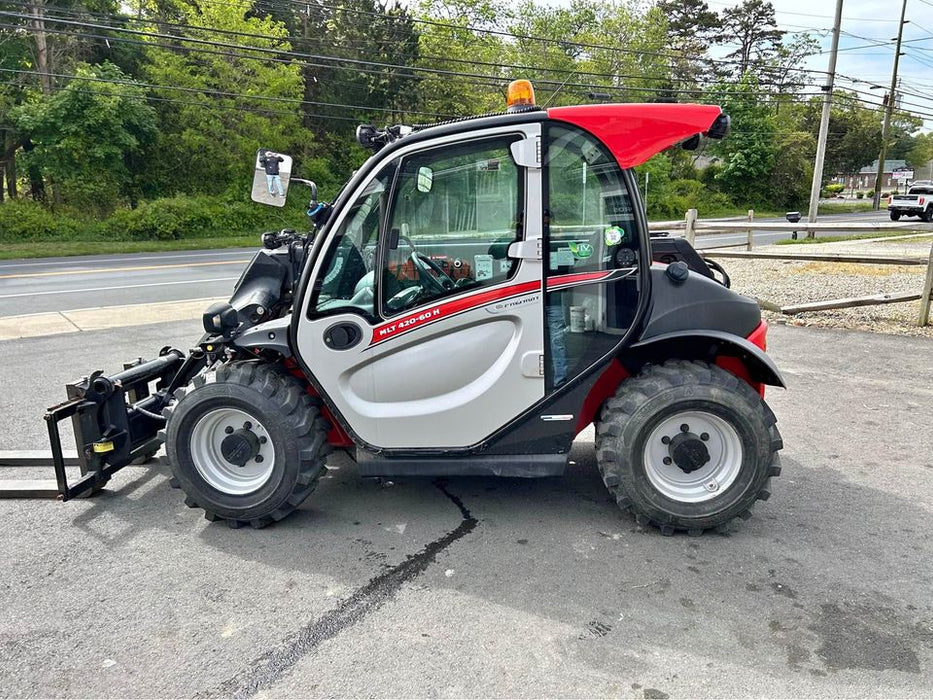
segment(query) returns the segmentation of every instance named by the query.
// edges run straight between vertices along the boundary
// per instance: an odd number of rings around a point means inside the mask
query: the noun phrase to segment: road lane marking
[[[17,339],[151,324],[172,321],[187,321],[200,318],[207,306],[222,299],[214,297],[198,299],[105,307],[97,307],[64,311],[48,312],[0,318],[0,341]]]
[[[218,278],[157,283],[152,283],[121,286],[74,289],[0,295],[0,299],[16,298],[60,294],[67,294],[142,288],[162,286],[170,286],[188,284],[198,284],[227,281],[233,281],[239,279],[239,277],[227,277],[223,278]]]
[[[159,270],[211,266],[242,264],[249,263],[248,258],[238,260],[204,262],[198,263],[183,263],[164,265],[135,266],[114,268],[101,268],[81,270],[49,272],[8,274],[0,275],[0,279],[15,279],[74,275],[82,275],[103,273]]]
[[[121,257],[87,259],[85,256],[75,256],[70,258],[49,260],[40,258],[30,262],[12,261],[0,261],[0,270],[17,267],[29,267],[63,265],[71,265],[130,262],[154,260],[196,258],[207,257],[235,256],[250,255],[250,250],[237,249],[228,252],[218,251],[205,253],[151,255],[136,256],[136,254],[129,253]]]

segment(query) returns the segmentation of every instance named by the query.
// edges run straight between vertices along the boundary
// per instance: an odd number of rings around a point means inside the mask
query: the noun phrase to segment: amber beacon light
[[[510,82],[507,91],[507,108],[509,112],[517,112],[532,109],[536,107],[534,89],[530,81],[525,79],[521,79]]]

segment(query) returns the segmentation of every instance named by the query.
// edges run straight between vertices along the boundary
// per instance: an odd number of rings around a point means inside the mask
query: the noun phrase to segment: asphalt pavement
[[[315,494],[291,517],[271,528],[231,530],[186,508],[161,467],[131,467],[116,475],[104,494],[76,502],[0,500],[0,697],[234,697],[587,696],[640,698],[695,697],[932,697],[933,693],[933,429],[933,364],[927,339],[777,326],[770,331],[770,351],[790,385],[767,395],[785,440],[784,469],[769,499],[723,534],[664,537],[619,512],[597,476],[591,431],[578,439],[568,475],[544,480],[469,478],[383,482],[360,479],[346,458],[329,458],[330,471]],[[199,334],[196,321],[1,341],[0,450],[44,447],[43,408],[64,396],[61,383],[94,368],[116,370],[124,359],[153,353],[165,343],[185,347]]]
[[[0,317],[27,314],[132,304],[145,304],[198,298],[230,297],[233,285],[256,249],[223,249],[225,250],[87,256],[25,260],[0,261]],[[745,243],[746,233],[700,235],[697,240],[697,248]],[[879,220],[887,218],[886,211],[821,217],[821,221],[844,220]],[[756,243],[764,245],[786,237],[783,233],[757,232]],[[784,219],[761,219],[761,221],[780,221]]]
[[[256,249],[223,249],[225,250],[88,256],[0,261],[0,317],[14,315],[128,304],[141,304],[209,297],[229,297],[234,284]]]

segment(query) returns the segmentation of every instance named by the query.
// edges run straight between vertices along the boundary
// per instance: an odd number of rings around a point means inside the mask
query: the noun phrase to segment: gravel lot
[[[779,305],[864,296],[881,293],[919,293],[923,286],[925,266],[906,266],[766,260],[745,260],[725,258],[720,260],[731,277],[733,288],[744,294]],[[933,324],[921,329],[917,325],[920,301],[802,313],[792,316],[765,310],[764,315],[770,321],[789,325],[838,328],[933,338]],[[929,255],[931,242],[928,238],[904,241],[844,242],[802,246],[766,246],[756,250],[789,253],[837,253],[871,255],[893,255],[909,257],[925,257]]]

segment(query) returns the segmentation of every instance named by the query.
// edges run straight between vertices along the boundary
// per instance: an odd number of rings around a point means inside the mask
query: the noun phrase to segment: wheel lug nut
[[[709,434],[704,432],[700,435],[700,439],[703,441],[708,441],[709,439]]]
[[[685,433],[689,432],[690,429],[688,424],[682,424],[680,427],[681,432]]]
[[[671,438],[667,436],[663,436],[661,439],[661,442],[666,445],[670,443],[671,442]]]
[[[255,456],[255,460],[258,464],[259,463],[263,461],[263,456],[260,454]]]
[[[663,460],[662,460],[665,465],[669,465],[672,464],[672,459],[669,457],[664,457]]]
[[[259,443],[261,444],[265,444],[267,443],[267,439],[266,436],[260,436],[259,439]]]
[[[225,429],[225,433],[227,434],[231,434],[234,432],[234,428],[231,426],[227,426]]]
[[[245,423],[244,421],[243,427],[245,430],[249,430],[252,428],[252,424],[250,421],[246,421]]]

